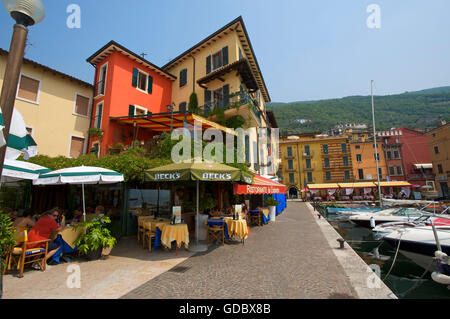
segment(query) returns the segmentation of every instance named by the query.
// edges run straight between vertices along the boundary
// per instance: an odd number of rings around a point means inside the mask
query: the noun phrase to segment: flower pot
[[[100,246],[98,249],[94,250],[89,250],[86,254],[86,258],[91,261],[93,260],[97,260],[101,258],[102,254],[103,247]]]
[[[276,206],[269,206],[270,221],[275,221],[276,219]]]

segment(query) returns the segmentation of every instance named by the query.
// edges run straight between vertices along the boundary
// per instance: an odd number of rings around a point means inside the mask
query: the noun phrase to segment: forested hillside
[[[267,109],[273,111],[280,129],[285,133],[298,133],[324,131],[340,123],[351,123],[355,122],[372,124],[371,96],[350,96],[345,98],[303,102],[281,103],[267,103]],[[450,120],[450,86],[400,94],[374,97],[376,125],[378,131],[396,127],[405,126],[411,128],[427,128],[436,126],[440,119]]]

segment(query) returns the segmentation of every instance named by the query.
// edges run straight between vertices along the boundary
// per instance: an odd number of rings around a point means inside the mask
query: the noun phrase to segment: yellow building
[[[280,139],[280,156],[281,162],[278,176],[282,179],[282,183],[287,185],[289,197],[300,197],[299,191],[304,188],[309,184],[314,184],[344,182],[351,182],[355,181],[352,166],[352,159],[350,151],[349,140],[348,136],[336,136],[332,137],[320,135],[308,134],[285,137]]]
[[[38,145],[38,153],[43,155],[56,156],[76,157],[86,153],[93,89],[92,85],[28,59],[24,58],[16,96],[15,107],[21,114],[31,135]],[[0,87],[2,86],[6,65],[8,51],[0,49]]]
[[[440,197],[450,198],[450,123],[444,123],[440,126],[433,129],[425,134],[428,141],[432,163],[433,172],[435,175],[435,185]]]
[[[377,165],[375,157],[374,142],[369,139],[363,139],[359,140],[355,139],[350,144],[352,157],[353,169],[353,173],[357,182],[370,181],[376,181],[378,178],[376,169]],[[388,173],[385,157],[382,147],[382,144],[378,139],[376,144],[377,148],[378,168],[380,180],[385,180]]]
[[[191,94],[196,93],[200,109],[198,114],[218,122],[222,116],[225,121],[240,114],[245,122],[243,128],[264,128],[272,126],[266,113],[265,103],[271,100],[244,24],[242,16],[234,20],[164,65],[162,69],[178,77],[172,87],[172,99],[175,104],[175,111],[181,111],[188,110]],[[271,135],[269,139],[271,147],[266,145],[257,151],[248,151],[247,160],[254,163],[250,168],[260,174],[275,175],[278,169],[278,159],[274,151],[276,145],[275,136]],[[248,149],[260,141],[258,134],[251,134],[246,142]],[[224,113],[220,115],[213,112],[220,110]]]

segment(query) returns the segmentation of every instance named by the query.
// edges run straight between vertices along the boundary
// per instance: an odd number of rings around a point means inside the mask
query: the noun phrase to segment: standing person
[[[59,226],[56,220],[57,220],[60,215],[60,210],[57,208],[53,208],[44,216],[40,218],[29,232],[28,235],[28,241],[31,242],[39,241],[48,239],[52,239],[56,232],[61,231],[65,226]],[[52,240],[48,244],[48,250],[45,262],[57,252],[60,246]],[[28,248],[45,247],[45,243],[31,244]],[[35,269],[39,266],[35,265],[34,267]]]

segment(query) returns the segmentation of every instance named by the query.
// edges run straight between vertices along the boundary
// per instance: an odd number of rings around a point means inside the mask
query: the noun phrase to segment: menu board
[[[235,212],[239,219],[242,219],[242,205],[234,205]]]
[[[173,218],[174,216],[175,224],[180,224],[181,222],[181,206],[173,206],[172,214]]]

